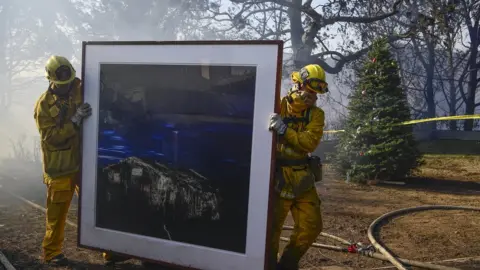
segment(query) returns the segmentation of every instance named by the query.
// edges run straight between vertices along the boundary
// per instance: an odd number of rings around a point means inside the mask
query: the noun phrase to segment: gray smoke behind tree
[[[194,40],[281,39],[285,41],[283,94],[289,88],[288,77],[289,72],[308,62],[321,64],[328,73],[330,93],[321,98],[318,103],[326,112],[328,129],[344,116],[350,90],[355,86],[355,79],[350,76],[354,63],[364,57],[374,37],[386,36],[398,50],[397,54],[402,66],[402,78],[404,86],[409,92],[410,106],[418,117],[479,112],[480,108],[479,81],[480,54],[477,47],[467,44],[478,44],[478,22],[480,6],[469,0],[456,1],[462,5],[451,6],[448,1],[365,0],[319,0],[313,1],[291,0],[234,0],[230,1],[210,0],[47,0],[2,0],[0,7],[0,159],[15,159],[12,155],[29,156],[33,159],[35,146],[34,140],[38,135],[33,119],[34,102],[48,86],[44,74],[44,62],[52,54],[62,55],[72,60],[79,77],[81,70],[81,42],[85,40]],[[419,22],[420,14],[434,18],[434,24],[423,25]],[[401,48],[407,48],[414,53],[407,53]],[[19,152],[19,142],[25,150]],[[450,125],[461,129],[461,125]],[[428,35],[433,31],[437,36]]]

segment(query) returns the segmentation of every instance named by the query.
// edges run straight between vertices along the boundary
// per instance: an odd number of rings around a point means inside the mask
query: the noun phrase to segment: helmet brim
[[[302,80],[299,72],[297,71],[295,71],[291,73],[291,78],[293,82],[298,83],[296,82],[300,83],[303,83],[303,80]]]

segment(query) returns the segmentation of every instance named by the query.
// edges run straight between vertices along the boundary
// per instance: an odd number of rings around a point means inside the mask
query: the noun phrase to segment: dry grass
[[[414,178],[409,180],[405,186],[371,186],[347,184],[334,174],[331,167],[326,166],[326,180],[320,192],[323,204],[324,231],[355,242],[369,243],[366,233],[371,222],[382,214],[398,209],[426,205],[459,205],[480,207],[480,156],[456,155],[426,155],[424,159],[425,163],[418,171]],[[427,211],[399,217],[384,225],[380,233],[381,241],[398,255],[404,258],[422,261],[437,261],[445,259],[474,256],[480,254],[480,249],[471,244],[480,241],[478,229],[480,222],[480,213],[467,211]],[[385,266],[390,264],[363,257],[312,248],[301,262],[304,268],[322,265],[342,265],[358,269]],[[464,269],[478,269],[480,261],[455,265]],[[320,237],[319,242],[330,244],[339,244]],[[293,223],[289,217],[288,223]]]
[[[454,179],[460,181],[467,181],[480,182],[480,155],[425,155],[424,158],[425,163],[419,170],[417,176],[428,178],[445,179]]]

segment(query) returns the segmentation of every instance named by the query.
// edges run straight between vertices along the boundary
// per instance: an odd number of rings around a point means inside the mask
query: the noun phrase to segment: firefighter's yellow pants
[[[47,187],[47,198],[46,207],[47,211],[46,216],[46,231],[42,245],[44,258],[47,261],[62,253],[64,238],[64,234],[67,215],[74,193],[76,192],[78,197],[79,188],[78,190],[78,174],[67,176],[51,179],[45,177],[44,182]]]
[[[290,210],[295,224],[294,229],[291,235],[290,240],[284,250],[279,262],[280,269],[294,270],[298,269],[300,260],[321,232],[323,227],[321,211],[321,202],[315,188],[313,188],[293,200],[281,198],[277,193],[275,200],[274,209],[274,214],[272,236],[272,243],[270,255],[270,268],[275,269],[277,263],[277,259],[279,247],[279,243],[283,225]]]

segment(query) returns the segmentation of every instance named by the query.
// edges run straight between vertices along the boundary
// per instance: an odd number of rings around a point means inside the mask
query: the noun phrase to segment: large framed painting
[[[79,245],[88,248],[115,252],[138,258],[191,269],[234,270],[265,269],[268,245],[269,199],[273,174],[275,137],[268,129],[269,115],[276,110],[279,98],[283,41],[186,41],[182,42],[83,42],[82,76],[84,100],[92,106],[93,114],[83,122],[83,158],[79,209]]]

